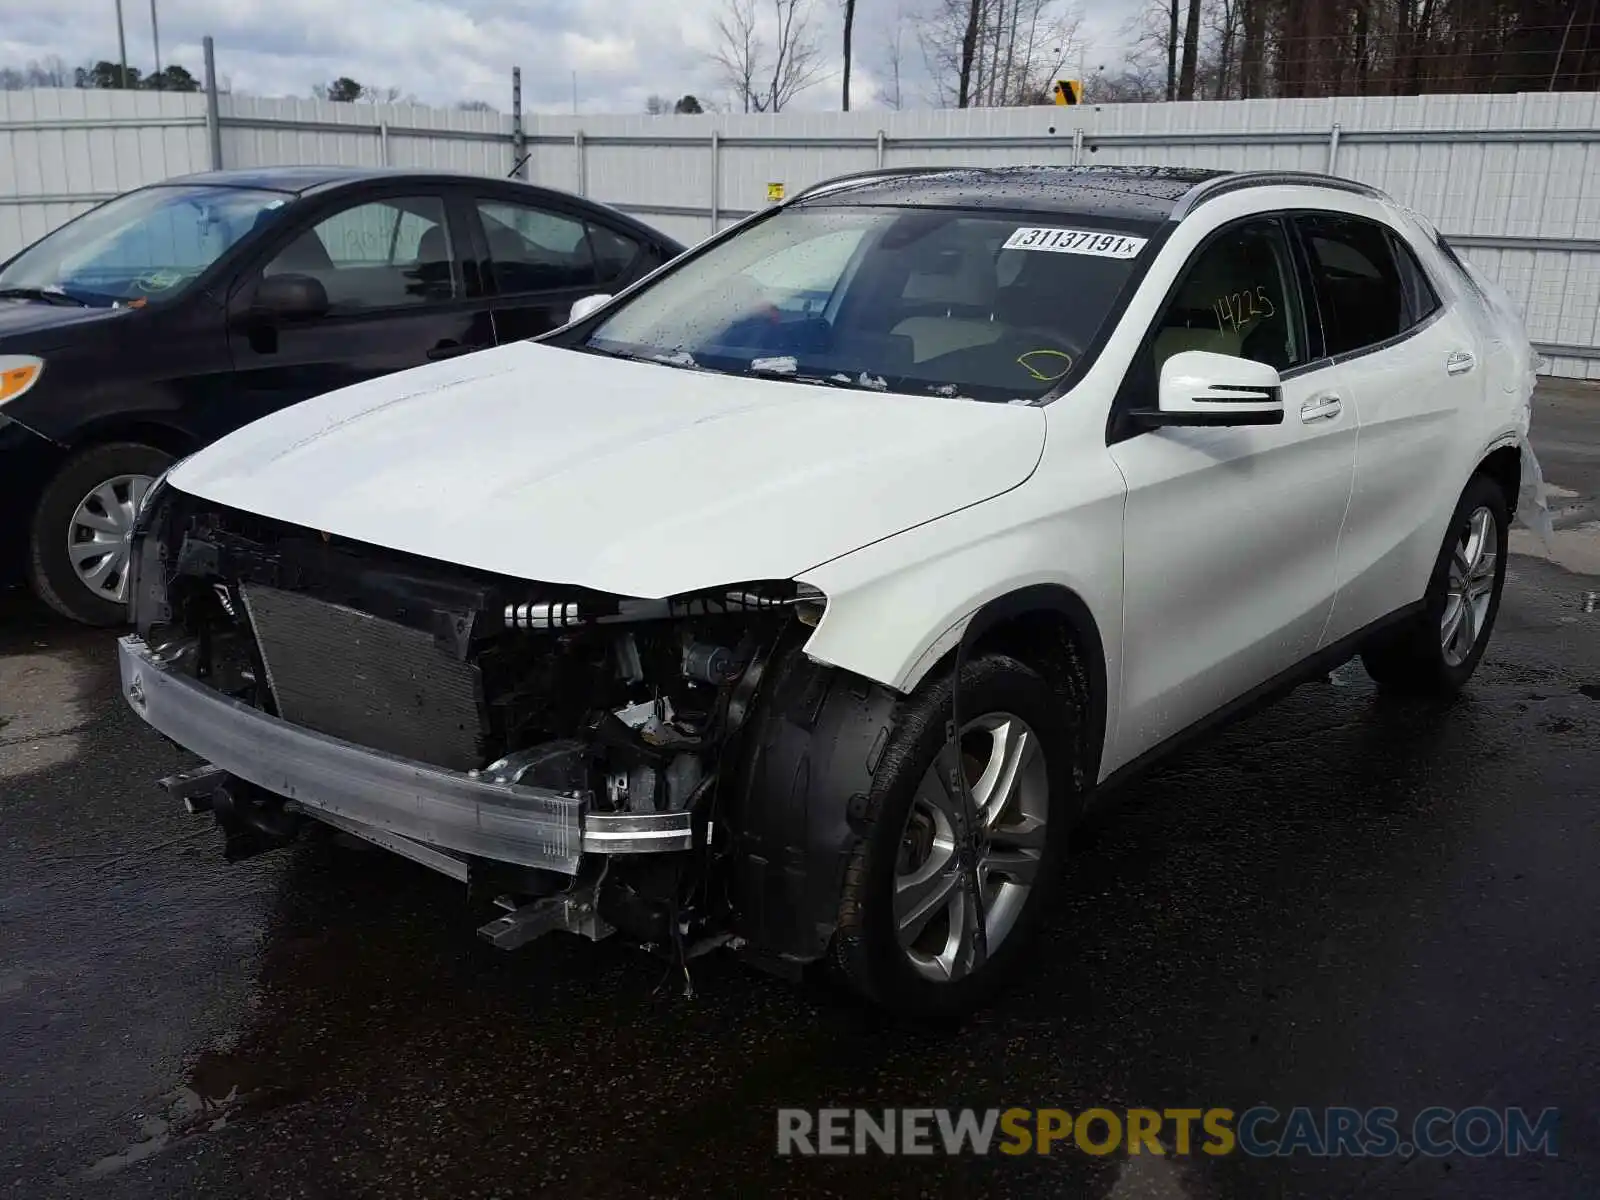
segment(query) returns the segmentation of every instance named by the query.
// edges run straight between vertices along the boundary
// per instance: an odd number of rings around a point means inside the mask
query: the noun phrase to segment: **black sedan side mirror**
[[[315,278],[307,275],[288,273],[263,277],[251,302],[251,315],[272,320],[290,320],[313,319],[325,315],[329,310],[330,302],[324,285]]]

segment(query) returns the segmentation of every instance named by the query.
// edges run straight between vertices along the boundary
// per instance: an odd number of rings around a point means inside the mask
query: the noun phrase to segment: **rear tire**
[[[937,781],[947,774],[946,727],[952,708],[948,674],[903,701],[866,805],[864,833],[847,866],[832,954],[833,964],[856,992],[892,1012],[917,1019],[961,1017],[991,1000],[1025,959],[1060,871],[1069,831],[1080,807],[1076,781],[1077,715],[1038,673],[1011,657],[993,653],[965,664],[960,692],[962,761],[985,829],[977,851],[990,947],[987,959],[975,964],[970,952],[975,922],[957,835],[957,802]]]
[[[1422,614],[1363,650],[1362,659],[1367,672],[1381,688],[1398,693],[1442,697],[1454,696],[1467,683],[1485,652],[1500,603],[1505,576],[1509,521],[1508,503],[1500,486],[1485,475],[1474,475],[1455,509],[1426,594]]]
[[[146,487],[172,464],[172,457],[160,449],[137,443],[122,442],[92,446],[71,458],[45,487],[34,512],[30,533],[29,578],[35,594],[57,612],[82,624],[107,627],[125,624],[127,549],[116,541],[131,525],[131,515]]]

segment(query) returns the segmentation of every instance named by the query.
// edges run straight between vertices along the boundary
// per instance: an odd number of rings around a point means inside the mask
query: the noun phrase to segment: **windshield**
[[[258,225],[275,218],[292,197],[280,192],[202,185],[174,185],[142,189],[110,201],[48,235],[0,270],[0,295],[32,292],[89,304],[161,300],[176,296],[229,248]]]
[[[1076,219],[938,209],[804,207],[785,210],[746,229],[648,286],[592,331],[585,344],[591,350],[722,372],[882,390],[1003,401],[1039,399],[1085,368],[1096,337],[1131,274],[1146,239],[1129,230],[1087,225]]]

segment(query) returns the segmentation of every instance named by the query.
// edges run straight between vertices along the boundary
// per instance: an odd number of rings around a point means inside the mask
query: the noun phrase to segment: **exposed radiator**
[[[240,588],[281,719],[363,746],[460,771],[481,766],[484,730],[479,669],[441,652],[430,634],[308,596],[253,584]]]

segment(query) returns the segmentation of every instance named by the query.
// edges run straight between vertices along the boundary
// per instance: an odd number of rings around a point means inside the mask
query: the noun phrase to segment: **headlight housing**
[[[0,355],[0,407],[23,394],[34,386],[44,369],[44,360],[35,356],[21,355]]]

